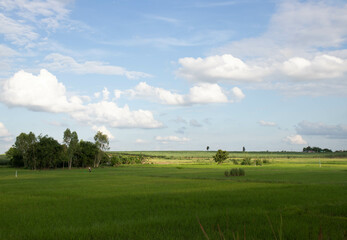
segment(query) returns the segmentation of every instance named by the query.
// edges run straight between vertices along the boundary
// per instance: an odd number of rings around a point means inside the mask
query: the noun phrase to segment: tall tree
[[[34,144],[38,141],[34,133],[30,132],[29,134],[23,133],[22,133],[16,137],[16,140],[14,146],[18,151],[18,152],[21,156],[22,154],[23,164],[25,168],[29,168],[36,169],[36,160]]]
[[[67,128],[64,132],[64,136],[63,140],[67,148],[68,162],[68,166],[70,170],[72,166],[72,162],[75,151],[76,153],[78,142],[78,136],[76,132],[71,132],[69,128]]]
[[[98,131],[94,137],[96,147],[98,148],[98,152],[96,155],[94,163],[94,167],[98,167],[101,161],[103,155],[105,151],[109,149],[109,143],[108,136],[100,131]]]

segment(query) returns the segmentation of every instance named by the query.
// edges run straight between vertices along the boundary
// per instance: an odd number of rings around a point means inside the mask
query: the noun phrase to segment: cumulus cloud
[[[65,87],[54,75],[43,69],[40,74],[36,76],[23,70],[18,72],[12,77],[1,83],[0,88],[0,101],[11,107],[23,107],[35,111],[62,113],[67,113],[74,119],[81,122],[92,125],[106,125],[110,127],[129,128],[157,128],[162,127],[162,123],[155,120],[152,112],[145,110],[139,110],[131,111],[127,105],[120,107],[114,102],[107,101],[108,97],[108,90],[104,88],[103,95],[104,100],[99,102],[86,104],[82,101],[83,97],[75,96],[67,97],[67,93]]]
[[[104,126],[98,126],[94,125],[93,127],[92,125],[92,129],[97,132],[99,131],[106,135],[107,135],[107,136],[109,140],[113,140],[114,138],[114,137],[108,129]]]
[[[171,92],[171,91],[160,88],[154,87],[149,85],[145,82],[141,82],[133,89],[127,90],[122,92],[122,94],[126,94],[132,97],[144,98],[151,101],[155,101],[163,104],[174,105],[189,105],[198,104],[221,103],[234,102],[242,100],[245,96],[240,88],[235,87],[229,92],[223,90],[218,84],[204,83],[200,83],[196,85],[189,89],[189,93],[185,95]],[[230,95],[230,99],[228,99],[227,94]]]
[[[277,125],[275,122],[266,121],[262,120],[261,119],[258,123],[262,126],[266,126],[273,127]]]
[[[0,100],[9,106],[14,107],[25,107],[31,110],[35,111],[58,112],[69,112],[83,108],[81,99],[76,96],[68,98],[66,92],[65,86],[57,80],[55,76],[43,68],[37,76],[22,70],[14,74],[14,76],[2,82],[0,86]]]
[[[178,60],[180,66],[176,74],[185,79],[200,82],[227,82],[231,83],[236,81],[252,88],[260,88],[278,90],[288,95],[312,95],[316,96],[327,95],[347,95],[347,83],[345,79],[347,75],[347,58],[345,46],[347,39],[347,4],[343,2],[323,1],[295,1],[282,1],[278,3],[276,12],[272,17],[266,31],[261,35],[233,42],[212,51],[210,56],[203,58],[196,58],[186,57]]]
[[[301,135],[291,135],[293,136],[288,136],[282,140],[285,140],[283,141],[290,143],[290,144],[299,145],[304,145],[308,143],[303,139]]]
[[[173,93],[167,90],[160,88],[153,87],[149,85],[145,82],[141,82],[132,90],[128,90],[127,92],[133,97],[137,97],[141,98],[150,99],[156,98],[161,103],[171,105],[183,105],[185,102],[184,96],[183,96],[179,94]]]
[[[175,142],[179,142],[181,143],[190,141],[190,139],[185,137],[171,136],[156,136],[155,140],[160,142],[163,143]]]
[[[126,105],[123,107],[119,107],[116,103],[107,101],[103,101],[99,102],[86,104],[84,110],[71,112],[70,116],[77,121],[87,123],[91,125],[107,125],[111,127],[118,128],[159,128],[163,126],[162,123],[155,120],[153,115],[151,111],[145,110],[139,110],[131,111],[128,105]]]
[[[254,65],[247,64],[240,59],[235,57],[230,54],[225,54],[221,55],[210,56],[205,58],[194,58],[188,57],[179,59],[179,63],[181,66],[178,71],[177,74],[183,78],[195,81],[202,82],[216,82],[224,80],[231,81],[242,81],[255,82],[260,81],[263,77],[267,75],[271,72],[271,68],[262,67]]]
[[[89,61],[78,63],[74,58],[56,53],[53,53],[45,57],[45,60],[49,62],[42,65],[48,69],[60,71],[71,72],[79,74],[93,74],[114,75],[118,75],[127,77],[129,79],[135,79],[149,77],[152,76],[146,73],[133,71],[129,71],[122,67],[118,66],[110,65],[102,62],[94,61]]]
[[[327,79],[340,77],[344,75],[347,71],[347,60],[332,56],[328,55],[320,55],[311,60],[299,57],[291,58],[283,63],[280,69],[284,74],[295,79]]]
[[[329,138],[338,139],[343,139],[347,138],[347,125],[340,124],[336,125],[330,125],[323,123],[319,122],[313,123],[315,122],[303,121],[296,126],[296,130],[299,134],[303,135],[307,135],[324,136]]]
[[[11,135],[5,126],[1,121],[0,123],[0,135],[1,139],[3,137],[7,137]]]

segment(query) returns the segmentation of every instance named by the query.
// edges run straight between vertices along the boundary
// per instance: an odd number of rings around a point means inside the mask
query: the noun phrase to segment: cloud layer
[[[153,115],[150,111],[142,110],[131,111],[127,104],[123,107],[119,107],[116,103],[108,101],[108,91],[104,88],[103,95],[103,100],[99,102],[86,104],[82,101],[82,97],[76,96],[67,97],[67,93],[64,85],[58,81],[54,75],[43,69],[37,76],[22,70],[18,72],[12,77],[4,81],[0,86],[0,101],[11,107],[23,107],[35,111],[61,113],[67,113],[74,119],[80,122],[87,123],[92,126],[97,125],[106,125],[111,127],[124,128],[155,128],[162,127],[162,123],[155,120]]]
[[[200,83],[196,85],[189,89],[189,93],[185,95],[180,94],[176,93],[160,88],[154,87],[149,85],[145,82],[141,82],[133,88],[125,91],[115,90],[115,94],[116,98],[119,98],[120,94],[124,94],[134,98],[142,98],[151,101],[169,105],[179,105],[186,106],[196,104],[222,103],[233,102],[237,102],[242,100],[245,96],[242,91],[242,90],[236,87],[232,88],[229,92],[222,89],[218,84],[204,83]]]

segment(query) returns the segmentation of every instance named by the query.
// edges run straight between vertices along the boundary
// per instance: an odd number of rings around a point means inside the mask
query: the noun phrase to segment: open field
[[[200,227],[200,222],[210,239],[233,239],[239,235],[240,239],[258,239],[289,239],[317,239],[321,229],[324,239],[345,239],[347,235],[347,158],[311,158],[273,157],[271,163],[261,166],[242,166],[246,172],[245,177],[225,177],[223,172],[236,166],[230,163],[219,165],[211,163],[210,156],[197,152],[189,156],[188,152],[176,152],[176,159],[164,156],[162,152],[157,153],[159,157],[151,158],[147,157],[147,162],[164,161],[172,164],[149,164],[99,168],[90,173],[86,169],[34,171],[1,167],[0,172],[0,239],[204,239],[205,237]],[[17,169],[19,178],[14,178]],[[322,167],[317,163],[320,159]]]

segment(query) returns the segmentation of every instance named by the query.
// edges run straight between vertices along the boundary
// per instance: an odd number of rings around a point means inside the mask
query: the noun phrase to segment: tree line
[[[322,153],[331,153],[332,151],[331,149],[325,148],[324,149],[317,147],[313,147],[307,146],[309,147],[304,147],[303,150],[303,152],[307,152]]]
[[[97,167],[103,162],[107,161],[108,157],[105,151],[109,149],[109,140],[107,135],[99,131],[98,131],[94,137],[94,142],[79,140],[76,132],[67,128],[64,132],[63,139],[63,143],[61,144],[53,138],[46,135],[44,136],[40,135],[36,137],[34,133],[22,133],[16,137],[16,140],[12,147],[6,152],[6,156],[10,161],[10,165],[14,167],[22,167],[35,170],[37,169],[52,168],[63,168],[67,167],[70,169],[73,167],[86,167],[90,166]]]

